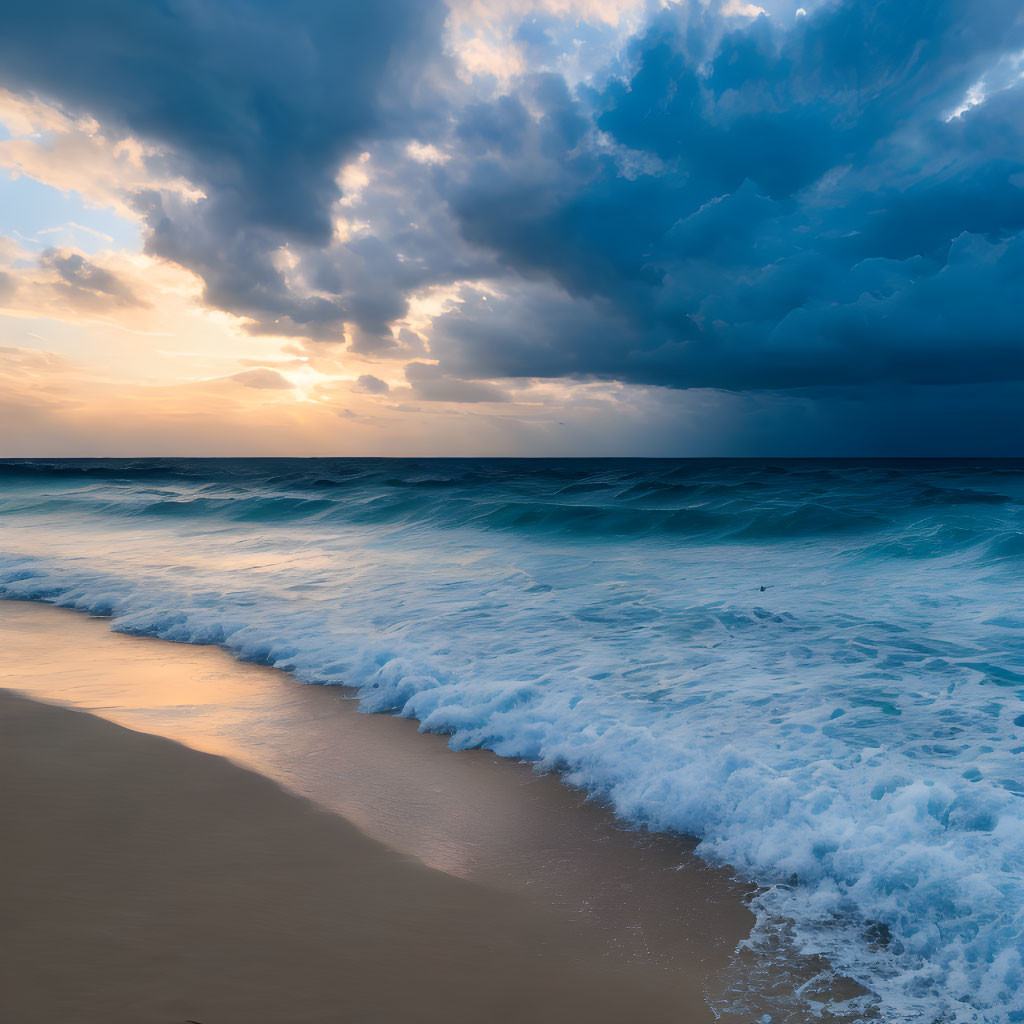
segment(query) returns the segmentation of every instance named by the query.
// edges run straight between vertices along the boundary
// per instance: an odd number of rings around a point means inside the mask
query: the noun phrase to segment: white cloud
[[[0,122],[12,136],[0,141],[0,165],[16,175],[24,175],[66,193],[75,191],[91,206],[112,208],[119,216],[135,221],[140,218],[127,199],[131,193],[143,187],[173,191],[192,201],[203,198],[203,192],[181,177],[167,172],[162,149],[129,137],[116,137],[105,134],[98,122],[89,117],[73,117],[54,104],[0,90]]]

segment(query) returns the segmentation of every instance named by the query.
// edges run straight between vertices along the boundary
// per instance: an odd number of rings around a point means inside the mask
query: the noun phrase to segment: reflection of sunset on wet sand
[[[106,622],[59,609],[10,602],[0,604],[0,635],[6,656],[0,683],[30,697],[84,710],[129,728],[170,738],[252,769],[344,816],[370,837],[430,867],[515,897],[541,914],[554,913],[576,949],[563,948],[561,956],[585,965],[594,959],[613,971],[637,964],[635,984],[646,985],[643,965],[671,970],[673,999],[693,1020],[702,1019],[704,993],[714,990],[736,944],[749,929],[749,914],[740,902],[744,888],[700,864],[678,841],[621,830],[606,813],[552,778],[478,750],[453,756],[441,737],[418,734],[414,722],[360,714],[345,690],[305,686],[270,668],[239,663],[222,651],[112,634]]]

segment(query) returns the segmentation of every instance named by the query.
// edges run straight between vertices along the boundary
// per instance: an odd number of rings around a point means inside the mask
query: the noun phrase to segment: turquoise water
[[[563,771],[638,825],[692,833],[706,859],[727,862],[766,887],[755,903],[764,930],[792,920],[798,946],[824,953],[873,993],[844,1009],[894,1021],[1024,1021],[1024,678],[1024,462],[809,462],[598,460],[116,460],[0,463],[0,593],[113,615],[113,629],[187,642],[223,644],[240,657],[279,666],[309,683],[358,687],[364,710],[402,713],[450,736],[453,748],[483,746]]]

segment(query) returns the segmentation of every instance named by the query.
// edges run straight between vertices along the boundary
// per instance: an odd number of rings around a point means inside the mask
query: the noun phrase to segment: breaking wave
[[[272,664],[309,683],[357,687],[366,711],[400,713],[449,736],[455,749],[479,746],[561,770],[638,825],[693,834],[707,859],[731,864],[764,887],[756,901],[763,928],[785,921],[800,949],[822,952],[873,993],[843,1011],[893,1021],[1024,1021],[1024,611],[1019,607],[1024,542],[1024,464],[1011,462],[768,462],[617,460],[57,460],[0,462],[0,593],[112,615],[115,630],[227,647],[241,658]]]

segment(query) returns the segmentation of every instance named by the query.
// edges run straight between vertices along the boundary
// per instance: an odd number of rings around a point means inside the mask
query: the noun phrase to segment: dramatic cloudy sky
[[[727,0],[289,0],[7,0],[0,11],[0,446],[3,454],[1024,454],[1024,7],[1016,0]]]

